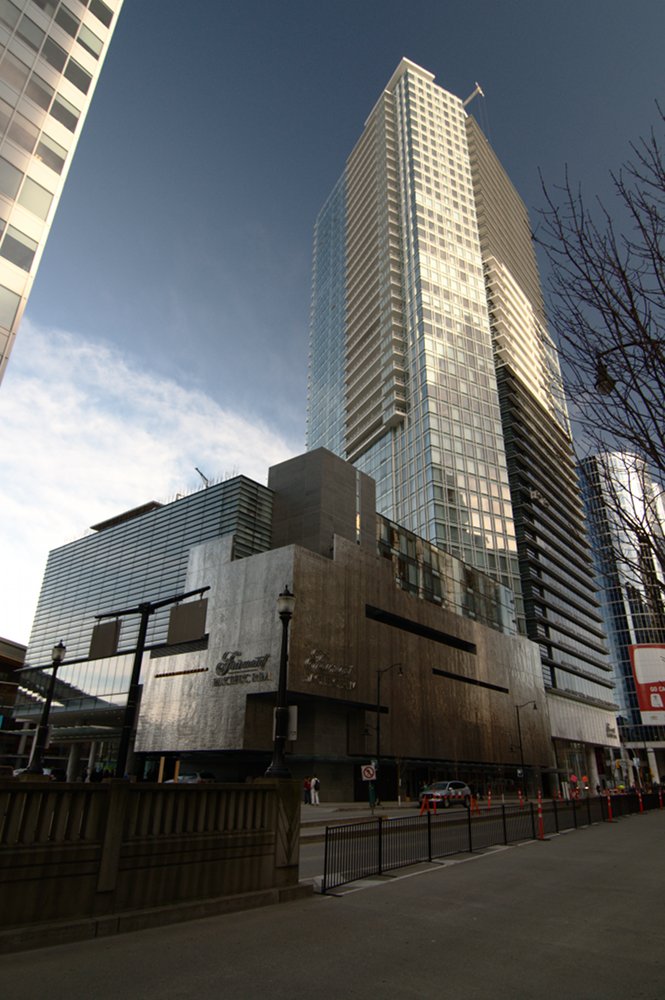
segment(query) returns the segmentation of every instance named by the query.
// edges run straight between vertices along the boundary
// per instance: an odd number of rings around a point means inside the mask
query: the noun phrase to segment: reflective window
[[[20,9],[10,0],[0,0],[0,23],[4,24],[12,30],[16,25],[20,16]]]
[[[0,157],[0,193],[11,199],[15,198],[19,188],[23,175],[20,171],[5,159]]]
[[[55,18],[55,22],[67,32],[71,37],[75,38],[80,24],[79,19],[73,15],[71,11],[65,6],[62,4]]]
[[[62,71],[67,58],[67,52],[51,38],[47,37],[42,50],[42,57],[52,66],[58,71]]]
[[[84,93],[87,93],[92,79],[90,75],[78,64],[74,60],[70,59],[64,73],[65,77]]]
[[[99,58],[103,48],[103,43],[87,26],[82,25],[77,39],[80,45],[87,51],[96,58]]]
[[[20,298],[17,294],[1,285],[0,287],[0,326],[6,329],[11,329],[19,306]]]
[[[53,88],[40,77],[33,73],[26,87],[26,95],[36,104],[47,111],[54,93]]]
[[[96,17],[107,27],[109,27],[113,18],[113,13],[109,7],[101,0],[90,0],[89,5],[88,4],[90,12]]]
[[[10,120],[13,109],[6,101],[0,99],[0,131],[4,132],[6,130]]]
[[[12,226],[8,226],[7,233],[0,249],[0,255],[24,270],[29,272],[38,245],[37,242],[19,231]]]
[[[34,3],[45,12],[48,16],[52,16],[57,6],[58,0],[33,0]]]
[[[71,131],[74,132],[76,128],[80,114],[78,109],[64,98],[58,94],[55,99],[51,108],[51,115],[62,124]]]
[[[39,130],[35,125],[23,116],[17,113],[12,121],[7,134],[11,139],[28,152],[32,153],[34,150]]]
[[[22,18],[16,33],[19,38],[27,45],[36,51],[38,51],[45,37],[45,32],[35,23],[24,15]]]
[[[36,152],[36,156],[47,166],[56,172],[61,173],[64,166],[67,154],[67,150],[48,136],[42,133]]]
[[[17,202],[41,219],[46,219],[49,211],[53,196],[51,193],[30,178],[26,179]]]
[[[10,52],[6,52],[5,56],[0,64],[0,80],[2,80],[18,93],[20,93],[25,85],[30,71],[28,66],[18,59]]]

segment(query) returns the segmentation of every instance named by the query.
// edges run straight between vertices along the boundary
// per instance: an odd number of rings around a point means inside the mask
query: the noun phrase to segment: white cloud
[[[68,332],[39,328],[25,319],[0,395],[0,636],[26,643],[49,550],[84,534],[89,525],[153,499],[164,500],[201,484],[195,469],[197,465],[211,480],[232,472],[265,482],[268,467],[293,455],[300,448],[269,428],[226,409],[201,392],[141,371],[117,352]]]

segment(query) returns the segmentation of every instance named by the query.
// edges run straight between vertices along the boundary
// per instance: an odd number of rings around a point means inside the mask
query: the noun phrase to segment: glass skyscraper
[[[0,0],[0,382],[3,376],[84,121],[123,0]]]
[[[436,84],[431,73],[403,58],[377,102],[335,188],[322,209],[315,226],[308,398],[307,448],[330,448],[376,479],[379,512],[490,575],[514,591],[518,626],[539,646],[555,742],[559,740],[561,770],[594,772],[615,722],[613,683],[599,610],[556,348],[549,335],[527,211],[489,144],[462,101]],[[578,750],[584,742],[599,750],[598,760],[579,759]]]

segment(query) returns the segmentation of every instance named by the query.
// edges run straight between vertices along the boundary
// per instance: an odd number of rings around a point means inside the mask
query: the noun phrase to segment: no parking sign
[[[372,764],[365,764],[361,766],[361,772],[362,780],[367,781],[374,781],[376,778],[376,767]]]

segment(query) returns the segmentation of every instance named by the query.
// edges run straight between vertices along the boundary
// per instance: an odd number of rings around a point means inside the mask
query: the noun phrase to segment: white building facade
[[[2,379],[82,128],[123,0],[0,0],[0,382]]]

